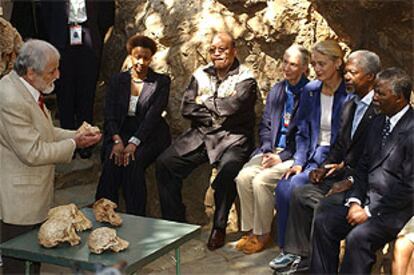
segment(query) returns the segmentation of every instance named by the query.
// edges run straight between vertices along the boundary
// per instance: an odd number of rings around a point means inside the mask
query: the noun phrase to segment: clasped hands
[[[264,155],[263,153],[261,164],[262,168],[269,168],[282,162],[279,155],[274,153],[265,153]]]
[[[74,138],[72,139],[75,141],[77,149],[78,148],[86,148],[94,145],[98,143],[101,139],[102,135],[98,127],[94,126],[92,126],[88,123],[87,122],[83,122],[82,126],[77,130]]]
[[[321,182],[327,177],[328,177],[338,170],[342,169],[345,165],[344,162],[340,162],[342,163],[337,163],[327,164],[322,167],[317,168],[311,171],[309,175],[309,178],[312,183],[317,184]]]
[[[124,166],[125,168],[128,164],[129,166],[130,161],[135,161],[135,152],[137,147],[135,144],[129,143],[125,146],[124,145],[121,139],[118,140],[121,141],[117,144],[114,144],[109,158],[114,161],[115,165],[120,166]]]

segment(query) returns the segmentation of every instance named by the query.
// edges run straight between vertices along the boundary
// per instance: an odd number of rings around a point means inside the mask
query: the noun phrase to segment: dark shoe
[[[225,243],[225,238],[226,234],[225,229],[215,229],[213,228],[210,235],[207,245],[207,248],[212,251],[217,249],[223,247]]]
[[[92,148],[82,148],[84,149],[79,149],[78,154],[79,152],[79,156],[83,159],[87,159],[91,158],[92,154]]]

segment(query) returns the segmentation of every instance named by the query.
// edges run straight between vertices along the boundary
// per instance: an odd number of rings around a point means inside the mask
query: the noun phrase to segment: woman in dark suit
[[[104,118],[104,141],[102,150],[103,168],[96,194],[96,199],[106,198],[118,203],[118,189],[122,187],[126,205],[126,212],[130,214],[145,216],[146,196],[145,169],[151,164],[162,151],[170,145],[171,139],[169,128],[162,115],[168,104],[170,81],[168,76],[154,72],[149,66],[157,49],[155,42],[146,36],[134,35],[128,39],[127,49],[132,66],[129,71],[115,74],[110,81],[106,96]]]

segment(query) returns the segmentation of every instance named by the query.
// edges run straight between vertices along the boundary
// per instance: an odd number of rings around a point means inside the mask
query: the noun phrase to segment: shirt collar
[[[404,107],[404,108],[397,113],[391,117],[386,116],[388,117],[386,118],[390,120],[390,131],[392,131],[395,126],[398,122],[409,109],[410,108],[408,104]]]
[[[22,77],[19,77],[19,78],[22,82],[24,86],[25,86],[32,96],[34,98],[35,102],[38,102],[40,96],[40,92],[36,89]]]
[[[364,96],[361,100],[361,102],[368,106],[370,105],[373,99],[374,94],[374,90],[371,90],[369,93]]]
[[[367,106],[369,106],[371,103],[373,99],[374,94],[374,90],[372,90],[368,93],[361,99],[357,96],[354,97],[354,99],[355,103],[359,105],[359,104],[363,104]]]
[[[309,81],[305,75],[303,73],[299,81],[296,85],[292,85],[286,80],[285,79],[285,83],[287,86],[288,90],[295,94],[295,95],[299,93],[300,89],[304,87]]]
[[[236,57],[228,72],[227,71],[227,75],[224,77],[226,78],[229,76],[238,74],[239,72],[239,66],[240,64],[237,58]],[[205,72],[211,75],[216,76],[216,71],[214,66],[211,62],[208,67],[204,69]]]

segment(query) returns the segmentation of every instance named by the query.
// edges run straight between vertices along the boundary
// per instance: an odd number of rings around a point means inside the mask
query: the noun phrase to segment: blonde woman
[[[276,195],[275,199],[278,218],[278,245],[283,250],[285,243],[285,233],[288,217],[290,198],[294,189],[309,182],[309,173],[325,161],[331,146],[335,141],[339,131],[341,113],[343,105],[349,98],[345,85],[343,77],[343,73],[344,61],[343,60],[344,52],[336,41],[332,40],[325,40],[315,44],[311,52],[311,63],[317,76],[317,80],[309,82],[304,88],[301,98],[298,117],[298,131],[296,135],[296,152],[294,156],[294,162],[292,166],[286,173],[284,177],[278,184],[275,190]],[[284,255],[283,253],[271,262],[270,266],[276,269],[280,266],[285,266],[295,260],[291,254]]]

